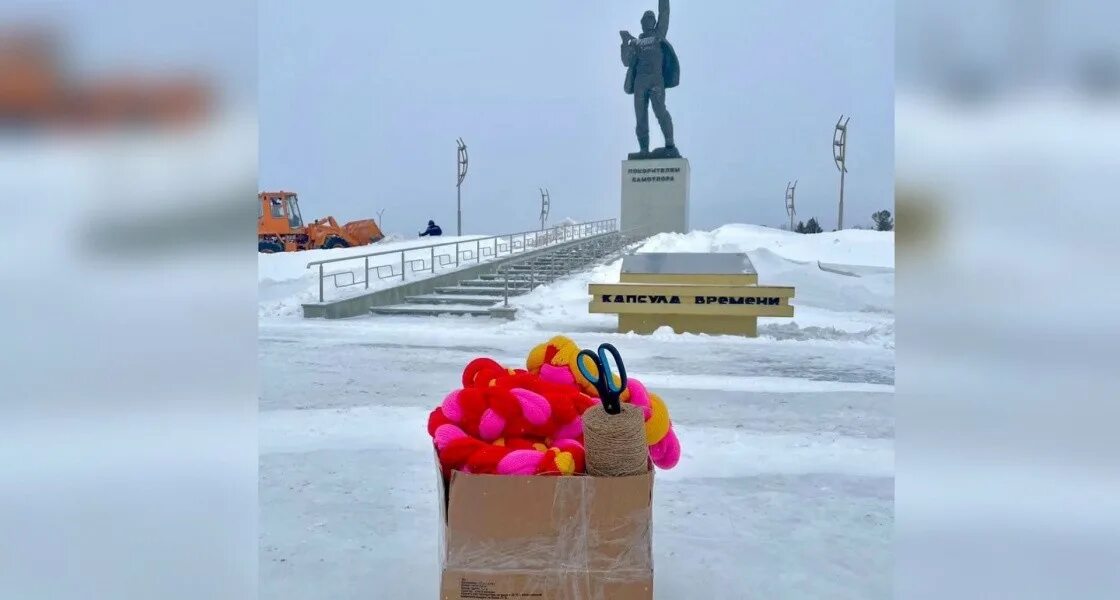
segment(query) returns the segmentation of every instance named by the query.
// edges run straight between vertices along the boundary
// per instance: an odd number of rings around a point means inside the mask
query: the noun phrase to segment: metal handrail
[[[651,236],[641,233],[647,227],[634,227],[621,231],[617,232],[624,242],[624,246],[633,245]],[[506,269],[513,266],[523,265],[536,260],[534,257],[526,257],[521,259],[505,263],[501,269]]]
[[[607,244],[608,251],[600,255],[592,257],[590,261],[570,257],[561,261],[563,265],[562,269],[537,270],[532,268],[528,271],[529,283],[527,290],[531,291],[537,287],[538,280],[542,285],[566,274],[571,274],[576,267],[602,260],[621,250],[624,254],[627,250],[636,249],[637,245],[650,236],[642,234],[643,227],[637,227],[617,232],[617,237],[612,237],[616,242]],[[528,257],[510,262],[499,268],[499,274],[503,276],[503,305],[508,308],[510,293],[510,277],[511,267],[528,265],[532,267],[539,258],[533,257]],[[586,244],[599,245],[598,241],[590,240]],[[524,289],[523,285],[524,281],[523,277],[518,281],[522,284],[517,287]],[[583,247],[584,243],[576,246]]]
[[[396,273],[395,264],[372,265],[378,279],[399,278],[405,281],[407,269],[414,273],[429,271],[434,274],[437,267],[459,267],[462,262],[482,263],[484,258],[496,257],[501,254],[511,254],[617,231],[617,218],[558,226],[552,228],[478,238],[474,240],[438,243],[397,250],[389,250],[309,262],[305,268],[318,267],[319,287],[319,302],[324,302],[324,281],[330,277],[336,289],[363,284],[368,290],[370,281],[370,258],[400,254],[400,272]],[[359,260],[364,262],[363,279],[358,279],[352,270],[329,273],[324,273],[324,265],[342,262]],[[449,248],[455,246],[455,255],[453,259],[446,254],[436,252],[436,248]],[[428,258],[406,258],[406,253],[421,253],[428,250]],[[388,269],[388,274],[382,275],[382,269]],[[339,277],[348,278],[340,283]]]

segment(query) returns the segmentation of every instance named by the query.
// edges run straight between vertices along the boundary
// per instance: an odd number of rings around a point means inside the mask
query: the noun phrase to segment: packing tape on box
[[[491,498],[513,495],[505,487],[510,479],[470,475],[452,480],[442,569],[468,574],[479,579],[500,579],[505,585],[501,593],[537,593],[547,589],[554,600],[587,600],[599,597],[594,591],[622,584],[652,583],[652,535],[650,499],[652,476],[624,478],[565,477],[533,482],[533,487],[546,487],[552,501],[542,500],[545,506],[495,507]],[[522,486],[524,501],[542,501],[541,490]]]

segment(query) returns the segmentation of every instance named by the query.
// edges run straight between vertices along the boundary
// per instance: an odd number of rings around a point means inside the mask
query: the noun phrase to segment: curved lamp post
[[[468,161],[467,146],[460,137],[457,141],[458,148],[457,159],[457,235],[462,237],[462,221],[461,198],[461,186],[467,174],[468,166]]]
[[[540,212],[541,230],[543,231],[545,228],[546,221],[550,211],[550,195],[548,190],[542,188],[540,189],[541,195],[541,214]]]
[[[835,125],[833,146],[834,154],[834,161],[841,175],[840,184],[840,192],[837,230],[843,230],[844,195],[844,178],[847,171],[846,166],[846,150],[848,123],[850,120],[850,115],[846,120],[843,114]]]
[[[790,225],[789,230],[794,232],[794,222],[796,213],[794,199],[797,180],[787,184],[785,199],[785,206],[790,219]]]

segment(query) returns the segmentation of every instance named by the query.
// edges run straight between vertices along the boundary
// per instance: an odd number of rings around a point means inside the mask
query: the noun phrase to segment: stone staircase
[[[524,295],[537,287],[620,255],[634,240],[632,236],[618,233],[542,254],[503,266],[496,273],[484,274],[455,286],[435,288],[432,293],[406,297],[403,303],[370,308],[370,312],[375,315],[421,316],[429,317],[445,315],[511,318],[513,311],[503,310],[508,298]]]

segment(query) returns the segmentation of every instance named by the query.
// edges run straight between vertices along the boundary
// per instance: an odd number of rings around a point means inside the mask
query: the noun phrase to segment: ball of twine
[[[639,475],[648,471],[649,454],[644,425],[644,414],[640,408],[624,403],[620,414],[610,416],[599,403],[587,409],[583,415],[584,437],[587,473],[593,476],[617,477]]]

